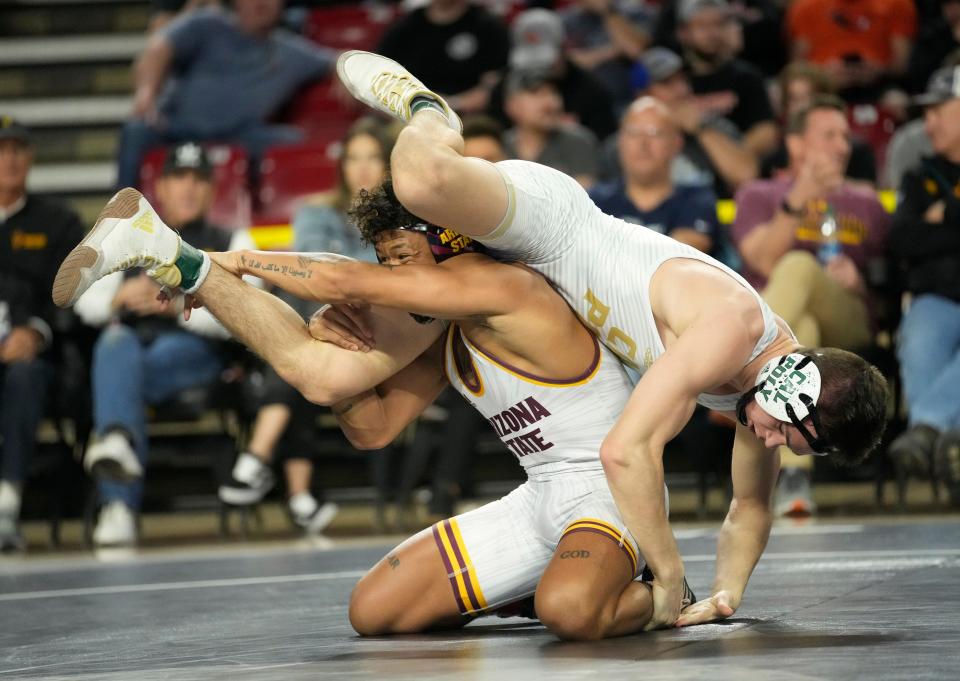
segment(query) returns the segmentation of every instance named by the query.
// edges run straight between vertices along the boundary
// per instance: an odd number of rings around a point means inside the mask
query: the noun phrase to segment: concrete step
[[[19,2],[15,0],[4,0],[0,5],[0,36],[53,35],[87,33],[145,32],[151,11],[149,2],[142,0],[91,0],[86,2],[62,0],[55,2]]]
[[[133,88],[132,71],[129,60],[113,63],[90,63],[30,64],[0,68],[0,99],[5,101],[28,98],[32,99],[92,95],[103,96],[129,94]]]
[[[39,165],[51,163],[61,163],[75,161],[89,162],[96,161],[115,161],[119,137],[119,129],[115,126],[86,127],[45,129],[34,135],[35,153],[35,163]]]
[[[6,38],[0,41],[0,67],[40,64],[79,63],[95,63],[124,61],[131,62],[142,50],[146,43],[146,35],[140,31],[135,33],[78,35],[74,35],[50,38],[45,36],[18,38]]]
[[[33,192],[59,194],[102,192],[108,192],[116,183],[116,164],[111,161],[98,162],[49,164],[38,165],[33,168],[28,178],[28,189]]]
[[[132,98],[128,95],[103,97],[80,97],[27,99],[4,103],[3,108],[4,113],[19,119],[25,124],[34,128],[104,125],[120,125],[129,115],[132,105]]]

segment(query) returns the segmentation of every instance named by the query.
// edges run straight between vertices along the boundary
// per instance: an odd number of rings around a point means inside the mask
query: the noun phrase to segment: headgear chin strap
[[[741,425],[746,425],[746,406],[752,398],[765,412],[781,421],[792,423],[800,432],[815,455],[824,456],[836,450],[823,439],[821,424],[816,406],[821,390],[821,375],[811,356],[792,353],[769,361],[758,374],[758,385],[742,395],[737,404],[737,415]],[[803,424],[803,420],[809,416],[817,433],[817,437]]]

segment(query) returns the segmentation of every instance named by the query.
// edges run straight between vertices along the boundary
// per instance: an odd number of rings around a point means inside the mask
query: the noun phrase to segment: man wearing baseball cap
[[[909,414],[909,429],[891,444],[890,452],[900,466],[928,470],[933,462],[933,474],[946,484],[953,504],[960,507],[960,66],[948,66],[934,72],[924,93],[914,98],[914,103],[924,108],[924,123],[934,154],[924,158],[904,176],[891,236],[892,254],[901,264],[906,290],[913,294],[913,300],[901,324],[898,352]]]
[[[49,294],[59,263],[84,232],[78,217],[63,205],[27,192],[27,181],[34,155],[34,147],[29,130],[14,118],[0,114],[0,442],[0,550],[17,550],[24,547],[17,526],[27,468],[34,449],[36,428],[43,413],[54,362],[50,359],[57,340],[54,310],[49,301]]]
[[[187,388],[210,383],[218,377],[222,366],[220,342],[229,337],[221,325],[205,311],[183,322],[177,306],[165,306],[156,298],[161,288],[140,270],[110,275],[94,284],[77,302],[75,310],[88,325],[104,327],[94,349],[92,371],[95,441],[87,451],[83,465],[97,480],[102,509],[93,536],[95,545],[127,545],[136,542],[136,516],[141,504],[144,471],[148,452],[145,415],[147,405],[164,402]],[[196,143],[188,142],[169,149],[154,191],[163,221],[201,249],[218,250],[240,244],[252,248],[253,243],[246,229],[231,233],[208,223],[205,217],[214,195],[213,167],[206,151]],[[174,362],[190,369],[186,371],[169,371]]]

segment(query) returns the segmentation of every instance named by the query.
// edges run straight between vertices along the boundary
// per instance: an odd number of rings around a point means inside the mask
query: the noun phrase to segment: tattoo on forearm
[[[560,559],[577,558],[590,558],[590,552],[586,550],[570,550],[562,552],[559,556]]]
[[[386,559],[391,568],[395,570],[400,564],[400,560],[394,554],[389,554]]]
[[[241,255],[240,257],[243,267],[250,271],[269,272],[300,279],[310,279],[313,273],[311,260],[300,256],[297,257],[298,266],[279,265],[272,263],[265,263],[258,259],[253,257],[248,257]]]

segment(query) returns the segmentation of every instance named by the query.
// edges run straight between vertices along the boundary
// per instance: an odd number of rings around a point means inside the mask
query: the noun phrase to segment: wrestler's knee
[[[537,590],[535,601],[535,610],[540,621],[552,633],[562,640],[595,640],[603,637],[601,604],[578,589],[560,586]]]
[[[350,598],[348,613],[350,624],[360,636],[372,636],[391,632],[389,611],[382,599],[376,597],[372,590],[362,580],[355,586]]]

